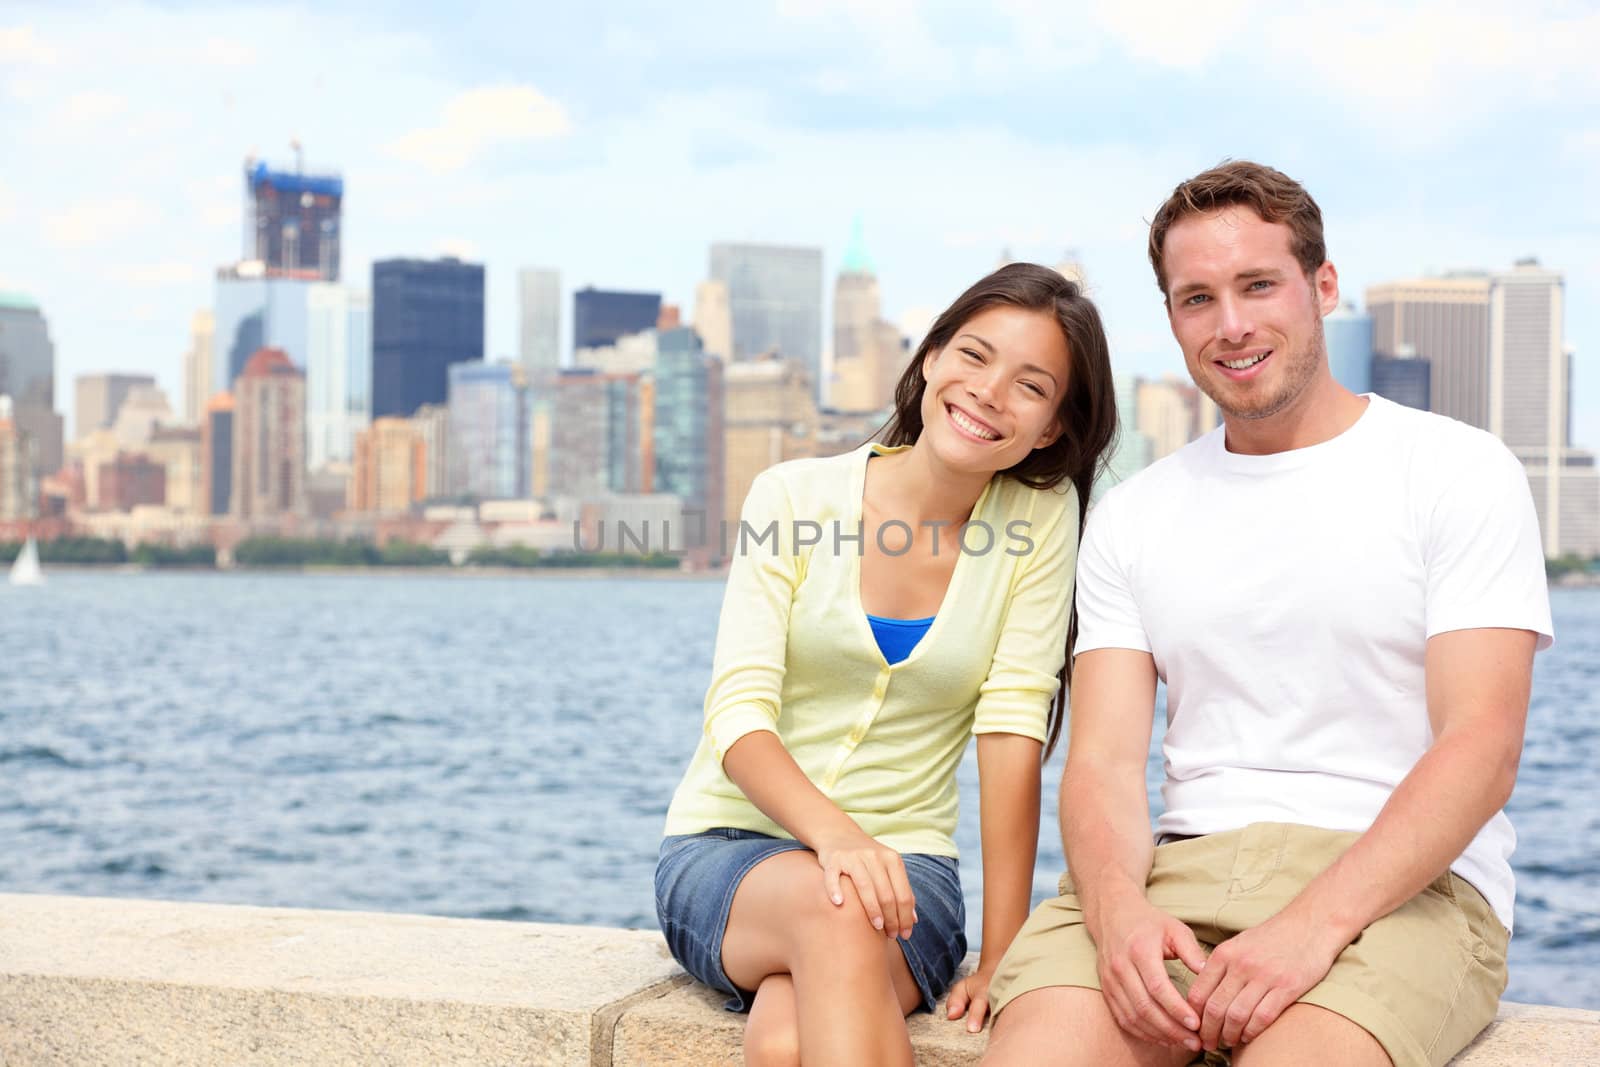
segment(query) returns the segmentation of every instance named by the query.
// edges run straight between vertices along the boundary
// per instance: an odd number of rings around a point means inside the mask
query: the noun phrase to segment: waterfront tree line
[[[234,566],[259,568],[352,567],[448,567],[452,565],[450,553],[422,544],[393,539],[381,547],[369,541],[307,538],[253,537],[240,542],[233,551]],[[218,552],[209,544],[179,548],[143,543],[130,549],[119,540],[93,537],[67,537],[38,542],[40,563],[78,566],[127,565],[162,568],[216,569]],[[666,553],[562,552],[549,553],[523,546],[481,547],[469,551],[464,566],[516,568],[676,568],[680,560]],[[20,552],[23,543],[0,541],[0,564],[10,564]]]

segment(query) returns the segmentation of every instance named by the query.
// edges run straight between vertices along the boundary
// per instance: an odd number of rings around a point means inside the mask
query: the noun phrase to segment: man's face
[[[1168,230],[1164,245],[1170,323],[1195,384],[1229,417],[1254,420],[1269,418],[1293,406],[1327,373],[1321,317],[1338,305],[1337,276],[1331,263],[1324,263],[1309,280],[1291,252],[1291,232],[1285,224],[1265,222],[1249,207],[1233,206],[1185,218]]]

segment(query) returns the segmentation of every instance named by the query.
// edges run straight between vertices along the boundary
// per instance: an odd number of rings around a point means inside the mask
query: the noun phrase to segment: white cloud
[[[0,27],[0,62],[36,65],[52,65],[58,60],[58,52],[39,38],[29,26],[16,26],[12,27]]]
[[[127,110],[127,100],[119,95],[102,91],[91,90],[75,93],[68,97],[56,111],[56,120],[61,122],[86,125],[99,123],[116,117]]]
[[[447,105],[440,125],[418,129],[403,135],[388,146],[389,154],[436,172],[459,171],[472,163],[483,151],[495,145],[561,137],[571,132],[572,126],[564,108],[529,85],[473,89],[455,96]]]
[[[44,232],[49,243],[58,246],[82,246],[106,243],[148,225],[152,220],[153,208],[146,202],[132,196],[118,196],[77,201],[63,211],[47,215],[44,220]]]

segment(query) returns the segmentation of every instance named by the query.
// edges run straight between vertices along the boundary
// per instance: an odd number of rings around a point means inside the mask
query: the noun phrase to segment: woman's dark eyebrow
[[[965,333],[957,337],[967,337],[972,339],[985,348],[989,353],[994,354],[996,350],[993,345],[977,335],[969,333]]]

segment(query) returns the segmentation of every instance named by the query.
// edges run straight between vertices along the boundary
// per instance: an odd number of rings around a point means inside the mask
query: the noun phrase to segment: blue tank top
[[[887,663],[894,664],[902,661],[908,657],[933,623],[935,617],[911,620],[894,619],[876,616],[869,613],[867,617],[877,643]]]

